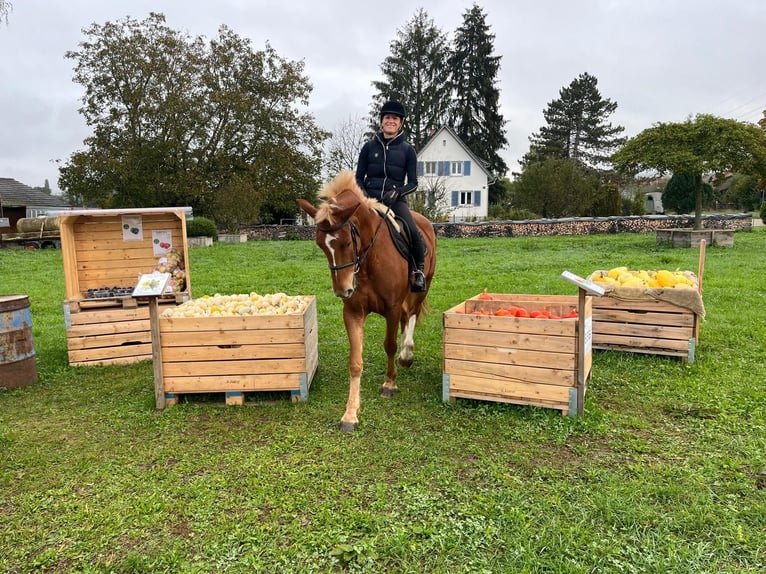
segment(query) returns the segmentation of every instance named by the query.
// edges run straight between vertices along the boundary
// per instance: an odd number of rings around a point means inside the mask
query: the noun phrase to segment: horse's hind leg
[[[407,368],[411,366],[414,358],[414,332],[417,319],[417,315],[411,314],[407,322],[403,327],[402,332],[402,340],[401,349],[398,360],[400,366]]]

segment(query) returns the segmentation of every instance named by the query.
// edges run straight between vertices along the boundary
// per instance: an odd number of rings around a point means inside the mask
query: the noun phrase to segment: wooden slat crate
[[[598,299],[593,302],[593,345],[594,349],[672,356],[690,363],[694,361],[699,329],[699,319],[696,313],[688,309],[661,300],[629,301],[621,300],[607,295]]]
[[[88,210],[65,212],[59,215],[66,294],[66,299],[72,301],[87,300],[87,290],[116,286],[135,286],[140,275],[153,272],[160,256],[155,252],[154,233],[167,233],[173,248],[182,254],[186,268],[186,294],[191,294],[186,231],[186,208],[149,208],[145,209],[122,209]],[[123,235],[123,217],[140,217],[142,224],[142,237],[138,240],[124,240]]]
[[[82,310],[65,303],[64,310],[69,364],[73,366],[86,366],[112,364],[125,364],[152,359],[152,345],[148,307],[144,305],[133,308],[108,308],[93,310]]]
[[[695,359],[695,349],[699,342],[700,317],[695,311],[668,301],[647,299],[643,300],[621,298],[608,292],[605,296],[596,299],[593,303],[593,349],[669,356],[679,358],[684,362],[693,363]],[[706,246],[706,240],[702,239],[699,243],[699,261],[698,265],[696,299],[698,306],[702,308],[702,292]]]
[[[166,239],[173,249],[182,255],[185,268],[185,286],[181,292],[163,295],[159,304],[177,304],[191,297],[191,285],[186,234],[186,208],[168,208],[83,210],[60,213],[58,217],[60,233],[66,294],[64,307],[70,365],[85,365],[135,362],[152,358],[149,314],[144,301],[130,296],[95,298],[87,297],[88,289],[98,289],[135,286],[140,276],[154,271],[162,254],[156,245],[160,236]],[[139,233],[131,234],[129,241],[124,234],[125,218],[140,221]]]
[[[560,296],[491,294],[493,300],[484,300],[474,297],[446,311],[443,316],[443,400],[448,401],[464,398],[537,406],[561,410],[562,414],[574,416],[583,397],[592,366],[590,340],[592,297],[585,297],[580,311],[578,297]],[[580,313],[579,318],[561,319],[543,319],[473,314],[480,310],[492,313],[511,305],[531,311],[544,308],[561,317],[574,308]]]
[[[292,401],[307,400],[309,388],[318,366],[318,336],[316,299],[312,296],[308,307],[300,314],[229,317],[174,318],[159,317],[160,344],[158,349],[160,368],[154,375],[161,377],[166,406],[175,404],[180,394],[225,392],[227,404],[243,404],[246,392],[275,391],[290,391]]]

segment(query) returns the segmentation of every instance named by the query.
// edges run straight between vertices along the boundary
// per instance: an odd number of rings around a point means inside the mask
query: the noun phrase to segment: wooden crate
[[[145,304],[132,308],[112,307],[93,309],[82,309],[70,303],[64,303],[64,310],[69,364],[73,366],[86,366],[110,364],[126,364],[146,360],[151,360],[153,356],[149,309]]]
[[[699,335],[699,318],[695,312],[671,303],[659,300],[622,300],[608,295],[593,301],[593,349],[661,355],[677,357],[686,362],[693,363],[695,356],[695,349]]]
[[[700,317],[695,311],[672,302],[659,299],[648,299],[640,300],[635,297],[626,297],[614,291],[593,301],[593,349],[671,356],[679,358],[684,362],[693,363],[695,359],[695,349],[699,342]],[[698,242],[699,252],[696,297],[697,306],[703,310],[702,293],[707,240],[703,239]]]
[[[491,294],[493,300],[484,300],[474,297],[446,311],[443,316],[443,401],[454,401],[456,397],[544,407],[561,410],[562,414],[573,416],[582,409],[586,385],[592,366],[590,340],[592,297],[558,296]],[[563,316],[571,309],[577,309],[580,317],[569,319],[542,319],[473,314],[482,310],[491,313],[511,305],[531,311],[546,308],[554,314]]]
[[[159,246],[160,237],[183,256],[185,270],[185,287],[181,292],[162,296],[160,305],[179,303],[191,297],[191,285],[186,234],[186,208],[149,208],[140,209],[79,210],[59,214],[59,223],[66,294],[64,308],[69,360],[70,365],[78,366],[100,364],[128,363],[152,358],[150,324],[146,301],[127,296],[89,298],[87,294],[89,289],[135,286],[141,274],[152,273],[166,248]],[[127,221],[138,221],[137,233],[129,233],[130,237],[126,238],[123,227]]]
[[[158,400],[158,406],[175,404],[180,394],[224,392],[227,404],[243,404],[245,392],[276,391],[290,391],[293,402],[307,400],[309,388],[318,366],[318,336],[316,298],[312,296],[308,307],[301,314],[246,316],[240,317],[158,318],[159,345],[155,359],[155,378],[161,379],[161,391],[164,395],[164,401]]]
[[[86,297],[88,289],[118,286],[135,286],[140,275],[153,272],[163,250],[157,246],[157,236],[169,237],[172,248],[180,252],[184,258],[186,276],[184,292],[190,297],[191,283],[188,261],[188,247],[186,235],[186,213],[189,208],[149,208],[145,209],[116,209],[72,211],[59,214],[59,228],[61,233],[62,255],[67,301],[91,303]],[[131,238],[127,241],[122,229],[126,218],[140,218],[140,235],[126,234]],[[112,306],[123,306],[116,303]]]

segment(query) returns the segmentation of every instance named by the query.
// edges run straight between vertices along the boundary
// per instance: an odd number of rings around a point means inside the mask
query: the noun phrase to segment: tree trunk
[[[702,229],[702,178],[701,174],[696,174],[694,183],[695,203],[695,207],[694,230],[698,230]]]

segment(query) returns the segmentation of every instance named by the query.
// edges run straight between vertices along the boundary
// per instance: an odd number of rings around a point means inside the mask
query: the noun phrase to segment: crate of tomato
[[[578,402],[584,399],[584,387],[591,370],[590,336],[592,308],[591,297],[585,297],[582,305],[577,296],[502,294],[489,293],[485,291],[445,311],[443,317],[443,400],[448,401],[464,398],[546,407],[560,410],[565,415],[574,415],[583,406]],[[581,329],[580,322],[584,322],[585,330]]]

